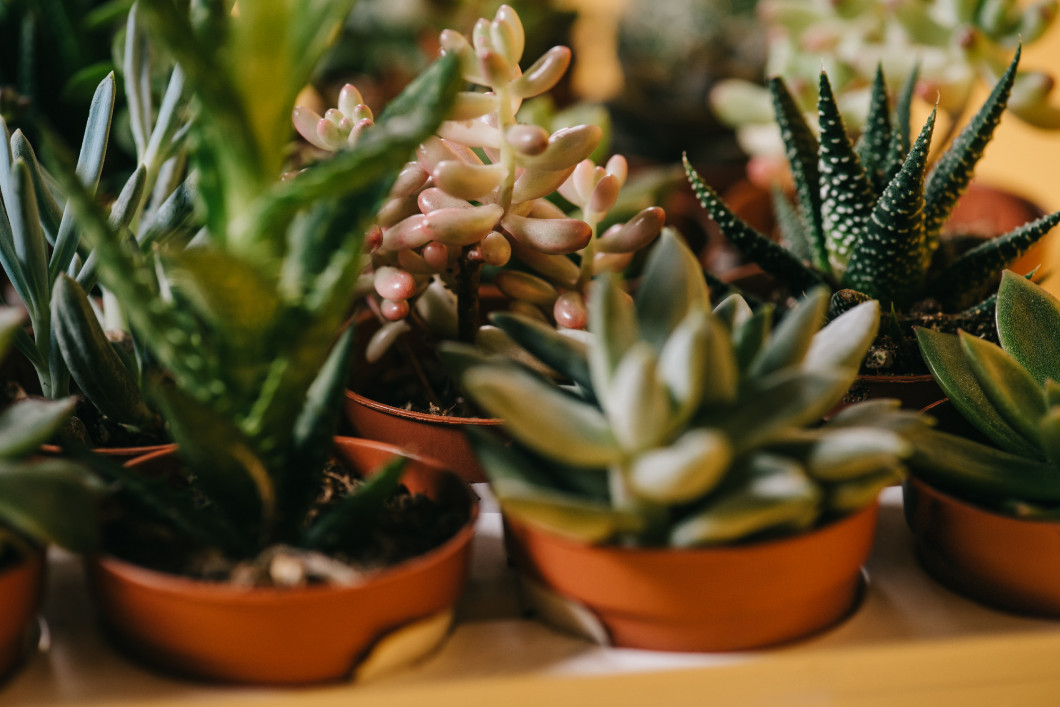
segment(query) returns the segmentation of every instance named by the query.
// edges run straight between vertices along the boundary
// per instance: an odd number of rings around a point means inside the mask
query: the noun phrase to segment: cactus
[[[627,222],[601,229],[627,178],[625,158],[613,156],[601,167],[589,160],[603,133],[596,125],[584,124],[549,132],[538,126],[519,122],[515,116],[523,100],[544,94],[560,80],[571,61],[570,49],[559,45],[550,49],[523,72],[519,66],[526,40],[520,18],[510,6],[501,5],[493,20],[478,19],[470,39],[452,29],[441,32],[440,42],[445,51],[458,57],[464,80],[487,91],[462,91],[436,134],[423,143],[394,186],[379,215],[376,232],[370,237],[372,298],[381,317],[394,323],[380,330],[376,341],[392,340],[412,310],[445,338],[473,341],[479,327],[478,290],[483,265],[502,268],[493,281],[521,310],[575,329],[585,326],[584,290],[595,273],[628,266],[635,251],[651,242],[661,230],[665,214],[657,207],[644,208]],[[372,114],[353,85],[341,91],[338,106],[321,117],[305,107],[296,108],[292,118],[300,133],[314,146],[329,151],[346,148],[371,131]],[[452,300],[430,285],[438,281],[455,294],[455,331],[446,331],[445,320],[452,321]],[[558,194],[577,208],[577,218],[570,217],[548,199]],[[525,267],[507,267],[512,260]]]
[[[929,171],[927,158],[934,122],[933,112],[914,141],[909,128],[908,108],[911,80],[893,119],[889,116],[882,72],[878,73],[873,92],[873,115],[859,143],[855,146],[846,130],[826,73],[820,75],[819,121],[822,128],[818,139],[808,127],[782,79],[770,81],[795,185],[797,214],[783,220],[785,245],[777,244],[736,217],[685,160],[686,172],[701,203],[732,243],[796,293],[823,282],[834,290],[832,312],[840,311],[846,302],[872,298],[902,316],[926,299],[937,300],[944,312],[968,315],[990,309],[981,305],[995,289],[1001,271],[1060,221],[1060,213],[1050,214],[975,247],[945,263],[939,257],[942,226],[971,179],[972,172],[999,121],[1015,80],[1019,51],[983,106]]]
[[[738,294],[728,297],[711,310],[709,294],[696,259],[669,228],[650,255],[634,300],[629,298],[610,274],[597,281],[591,291],[588,336],[574,338],[512,313],[494,314],[493,321],[553,373],[551,380],[503,358],[492,358],[457,344],[446,345],[443,355],[460,372],[464,388],[484,410],[505,419],[505,430],[515,441],[512,450],[489,436],[475,435],[475,445],[504,511],[581,541],[680,546],[721,544],[802,531],[872,503],[879,489],[899,478],[910,449],[899,430],[920,424],[914,415],[897,411],[889,400],[848,407],[826,424],[817,424],[848,389],[878,324],[877,303],[863,303],[821,328],[827,299],[824,289],[814,289],[771,331],[772,309],[768,304],[754,313]]]
[[[164,416],[195,484],[196,501],[166,484],[146,480],[113,465],[98,464],[102,473],[122,483],[130,509],[152,512],[193,542],[243,559],[276,542],[330,549],[337,535],[326,528],[347,528],[341,517],[353,507],[344,502],[306,526],[306,514],[318,494],[350,362],[352,333],[343,329],[361,262],[363,235],[400,168],[448,110],[460,82],[456,56],[444,56],[402,93],[356,146],[289,179],[280,180],[290,137],[290,108],[351,2],[293,4],[277,0],[242,4],[238,15],[221,11],[185,14],[169,0],[141,0],[137,5],[151,38],[169,50],[183,71],[197,110],[191,127],[192,153],[205,227],[191,248],[162,250],[150,256],[126,247],[105,215],[67,167],[60,175],[95,254],[99,277],[121,303],[138,340],[158,365],[147,381],[149,392]],[[394,464],[374,494],[395,482],[401,465]]]
[[[953,335],[918,328],[917,334],[921,350],[933,375],[956,409],[996,446],[989,446],[958,436],[936,431],[925,432],[916,438],[916,453],[911,462],[918,476],[950,492],[993,509],[1025,517],[1060,518],[1060,387],[1060,301],[1027,279],[1006,270],[997,296],[996,323],[1000,345],[961,333]]]
[[[96,501],[102,491],[101,486],[86,468],[67,459],[55,458],[30,459],[43,443],[53,438],[73,411],[77,399],[69,397],[61,399],[25,399],[0,412],[0,564],[52,542],[72,551],[84,552],[95,548],[97,540]],[[0,358],[5,357],[17,333],[22,330],[23,313],[15,308],[3,307],[0,311]]]

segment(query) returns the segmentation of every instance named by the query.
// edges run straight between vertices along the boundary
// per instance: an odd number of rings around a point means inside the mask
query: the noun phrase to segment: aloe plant
[[[1019,58],[1019,51],[980,110],[929,171],[927,158],[934,124],[934,111],[914,141],[909,124],[910,79],[891,121],[882,72],[878,72],[873,88],[872,109],[864,134],[856,145],[847,133],[826,73],[821,72],[818,109],[821,137],[813,135],[781,78],[771,79],[777,122],[781,127],[796,188],[797,214],[780,201],[785,244],[780,246],[736,217],[686,160],[685,167],[698,199],[732,243],[796,293],[823,282],[834,290],[833,310],[865,298],[878,299],[885,308],[905,312],[925,298],[936,299],[948,313],[978,306],[994,290],[1001,271],[1060,221],[1060,213],[1051,214],[977,246],[946,263],[936,263],[943,225],[971,179],[972,173],[1003,113],[1015,79]]]
[[[0,563],[53,543],[73,551],[81,552],[93,549],[98,539],[96,503],[103,489],[87,468],[69,460],[55,457],[32,459],[41,444],[51,439],[62,427],[73,411],[77,399],[68,397],[60,400],[28,399],[12,404],[0,413]],[[23,325],[23,313],[16,308],[4,307],[0,309],[0,357],[7,355],[14,338]]]
[[[951,434],[931,430],[920,437],[913,462],[917,474],[946,490],[994,508],[1025,516],[1060,517],[1060,327],[1060,301],[1042,288],[1010,271],[1005,272],[997,295],[996,320],[1000,345],[961,333],[952,335],[919,328],[916,333],[926,363],[955,408],[996,446],[990,446]]]
[[[330,549],[353,531],[358,505],[385,492],[351,497],[307,526],[306,515],[319,490],[350,364],[352,333],[343,329],[362,262],[363,235],[403,164],[447,112],[460,83],[456,56],[444,56],[402,93],[356,146],[289,179],[281,180],[290,134],[289,114],[294,100],[352,2],[294,4],[279,0],[241,4],[238,15],[221,11],[186,14],[169,0],[140,0],[139,10],[152,40],[166,46],[185,74],[196,115],[191,134],[205,229],[192,248],[161,250],[156,260],[124,245],[116,229],[68,169],[61,174],[97,260],[100,281],[117,296],[137,337],[162,372],[148,379],[149,390],[168,422],[195,484],[196,497],[103,463],[101,472],[122,482],[130,508],[161,518],[190,542],[243,559],[276,542]],[[377,483],[394,484],[400,467],[396,464]]]
[[[393,322],[380,330],[375,341],[393,340],[399,331],[409,329],[408,318],[415,305],[417,317],[442,337],[473,341],[481,323],[477,304],[483,267],[502,268],[492,280],[519,310],[575,329],[585,326],[584,292],[594,273],[625,268],[637,250],[649,244],[662,228],[665,213],[657,207],[645,207],[626,222],[603,226],[628,176],[625,158],[615,155],[599,167],[590,158],[602,138],[601,127],[586,123],[549,132],[540,126],[519,121],[516,114],[524,100],[544,95],[562,78],[572,58],[569,48],[556,45],[523,70],[519,66],[527,40],[518,12],[502,4],[493,19],[479,18],[469,38],[450,28],[440,34],[441,47],[459,59],[462,75],[472,90],[462,91],[435,135],[425,141],[402,173],[382,209],[370,241],[372,259],[369,297],[383,320]],[[329,151],[345,148],[371,130],[372,113],[354,86],[348,84],[339,95],[339,105],[322,116],[301,106],[292,117],[300,133],[317,148]],[[578,210],[571,217],[549,200],[558,194]]]
[[[505,430],[517,443],[510,449],[497,439],[479,434],[472,439],[505,512],[581,541],[683,546],[721,544],[802,531],[872,503],[879,489],[900,477],[910,447],[899,430],[921,423],[886,400],[849,406],[822,426],[820,419],[836,405],[854,379],[858,365],[878,326],[878,304],[862,303],[823,327],[827,291],[815,288],[773,329],[770,305],[753,312],[741,296],[731,295],[711,310],[709,294],[696,259],[675,233],[667,229],[649,256],[635,299],[630,300],[613,275],[598,280],[591,291],[588,336],[575,338],[513,313],[497,313],[492,321],[553,373],[550,379],[504,358],[491,357],[452,343],[443,350],[451,366],[462,371],[463,387],[483,409],[505,420]]]
[[[46,397],[60,397],[69,393],[71,374],[81,393],[112,421],[155,435],[163,428],[160,416],[146,405],[140,390],[141,362],[132,356],[121,356],[105,335],[101,319],[106,319],[107,329],[120,330],[124,322],[104,291],[104,315],[87,295],[97,286],[96,259],[81,243],[82,225],[52,176],[38,162],[35,150],[19,130],[9,136],[1,120],[5,140],[0,152],[0,191],[3,195],[3,216],[0,220],[0,262],[29,314],[33,334],[19,331],[15,343],[37,370],[39,386]],[[186,119],[182,109],[183,75],[174,69],[161,105],[154,109],[148,79],[154,69],[134,7],[127,20],[124,85],[131,111],[134,141],[140,163],[110,208],[109,221],[145,253],[179,235],[192,214],[189,186],[184,180],[183,129]],[[110,137],[117,84],[112,73],[98,85],[90,110],[77,163],[77,177],[90,194],[97,188]]]

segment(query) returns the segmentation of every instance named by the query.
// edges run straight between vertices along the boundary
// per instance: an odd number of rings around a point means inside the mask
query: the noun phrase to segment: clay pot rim
[[[403,455],[424,465],[429,473],[450,477],[466,491],[470,515],[459,531],[438,546],[420,555],[394,565],[365,572],[363,580],[348,585],[334,584],[323,584],[294,588],[262,587],[239,587],[226,583],[203,580],[144,567],[107,553],[97,553],[85,558],[88,565],[96,565],[110,573],[121,576],[123,580],[171,595],[199,594],[200,599],[216,603],[244,604],[248,602],[267,604],[313,598],[326,593],[356,593],[363,590],[365,585],[382,583],[399,579],[403,575],[417,572],[423,567],[443,562],[458,551],[473,537],[480,510],[479,497],[459,475],[424,457],[406,453],[396,446],[356,437],[336,437],[335,440],[353,440],[359,445]],[[160,450],[133,460],[137,465],[171,454],[175,450]]]
[[[962,512],[987,518],[995,522],[1007,522],[1027,528],[1040,527],[1048,527],[1060,529],[1060,520],[1051,520],[1027,518],[1021,518],[987,509],[953,495],[938,488],[925,480],[910,474],[907,478],[906,483],[916,485],[918,493],[934,496],[937,501],[956,507]]]
[[[390,415],[432,424],[445,425],[461,425],[470,424],[475,425],[498,426],[504,424],[504,420],[500,418],[445,416],[404,409],[383,403],[367,397],[351,389],[347,388],[345,392],[346,397],[367,408]]]
[[[570,539],[536,524],[523,521],[504,515],[504,522],[520,529],[547,536],[550,543],[576,549],[598,551],[614,555],[618,558],[634,556],[651,559],[662,559],[684,557],[732,555],[746,553],[762,554],[785,551],[792,546],[814,541],[824,532],[840,533],[847,525],[854,525],[862,515],[874,513],[879,504],[878,496],[874,501],[852,512],[825,524],[791,536],[735,545],[724,545],[690,548],[664,547],[627,547],[612,545],[594,545]]]

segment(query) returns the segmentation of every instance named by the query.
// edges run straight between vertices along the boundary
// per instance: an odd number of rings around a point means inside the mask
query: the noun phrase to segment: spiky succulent
[[[927,158],[934,124],[934,111],[912,144],[909,122],[910,79],[892,121],[881,70],[874,83],[869,120],[856,146],[844,126],[827,75],[821,72],[818,108],[820,139],[812,133],[781,78],[769,82],[796,189],[798,208],[794,214],[785,202],[778,205],[787,248],[774,242],[736,217],[685,160],[686,172],[702,205],[736,247],[797,293],[823,282],[836,291],[850,289],[835,301],[875,298],[886,308],[902,312],[921,299],[934,298],[950,313],[974,306],[994,290],[1001,271],[1060,221],[1060,213],[1051,214],[975,247],[947,263],[936,262],[943,225],[971,179],[973,170],[998,124],[1012,89],[1019,60],[1019,51],[979,111],[929,171]]]
[[[475,435],[474,442],[505,512],[583,541],[686,546],[727,543],[770,535],[798,532],[872,502],[878,490],[900,476],[909,446],[895,429],[918,422],[886,400],[856,405],[819,424],[847,390],[878,325],[878,304],[870,302],[857,306],[823,327],[827,291],[814,288],[773,330],[771,306],[753,312],[739,296],[730,296],[711,311],[709,294],[695,257],[673,232],[667,229],[650,255],[634,301],[626,295],[613,275],[596,281],[591,292],[588,336],[574,338],[512,313],[494,314],[494,323],[559,376],[549,380],[506,359],[486,357],[458,344],[445,347],[445,354],[471,397],[489,413],[505,419],[505,431],[518,443],[512,450],[493,438]]]
[[[917,333],[921,350],[936,380],[959,412],[993,443],[993,447],[939,431],[925,432],[917,441],[914,462],[917,474],[939,487],[996,509],[1033,517],[1060,517],[1060,300],[1026,279],[1006,270],[997,296],[996,323],[1001,346],[965,334],[951,335],[918,328]]]
[[[183,70],[196,113],[191,134],[205,229],[193,247],[163,250],[156,259],[128,246],[68,166],[61,176],[96,256],[100,280],[118,297],[137,336],[162,371],[148,382],[196,485],[197,497],[111,465],[100,464],[102,472],[123,482],[125,509],[163,520],[194,546],[213,547],[241,559],[277,542],[327,549],[356,521],[345,501],[307,527],[306,514],[317,495],[341,409],[341,396],[351,363],[351,331],[343,332],[361,263],[363,235],[399,170],[422,140],[433,133],[452,101],[460,82],[456,57],[442,57],[387,108],[373,130],[353,148],[290,179],[280,180],[290,137],[290,108],[352,2],[298,3],[275,0],[241,3],[239,13],[229,13],[217,2],[201,12],[187,13],[170,0],[140,0],[138,6],[152,40],[170,51]]]
[[[501,5],[493,19],[479,18],[469,39],[455,30],[444,30],[439,38],[443,49],[459,58],[462,76],[474,90],[462,91],[436,135],[425,140],[394,186],[378,217],[376,232],[370,237],[372,297],[383,319],[396,322],[380,330],[376,341],[392,339],[397,328],[405,328],[412,304],[417,304],[418,319],[434,326],[444,337],[472,341],[479,327],[478,296],[480,273],[484,265],[503,268],[492,280],[522,310],[576,329],[585,326],[584,291],[594,273],[625,268],[638,250],[656,238],[665,220],[661,208],[649,207],[600,233],[626,179],[628,166],[622,156],[612,156],[603,167],[588,159],[601,141],[601,127],[585,123],[550,133],[540,126],[518,121],[516,113],[524,100],[545,94],[561,79],[572,59],[568,47],[554,46],[523,72],[519,66],[526,40],[519,16],[509,5]],[[307,108],[297,107],[292,118],[300,133],[317,148],[336,151],[355,143],[371,126],[372,114],[355,88],[348,85],[340,93],[338,106],[321,117]],[[557,193],[579,209],[573,218],[548,199]],[[456,320],[451,332],[441,322]],[[455,297],[439,290],[441,282]]]
[[[35,151],[20,130],[9,136],[5,125],[0,118],[0,191],[4,202],[0,217],[0,263],[29,314],[33,335],[19,330],[14,342],[36,369],[40,387],[46,398],[68,395],[71,375],[81,394],[114,422],[157,434],[162,426],[160,416],[146,404],[140,390],[141,361],[112,344],[104,332],[99,309],[87,295],[97,284],[97,259],[81,240],[82,225],[53,178],[38,162]],[[125,89],[131,110],[134,140],[140,165],[128,179],[109,211],[110,224],[145,255],[180,234],[193,211],[188,183],[184,182],[183,125],[186,117],[182,111],[183,75],[174,69],[161,105],[154,109],[148,79],[153,69],[135,8],[130,13],[126,30]],[[77,164],[77,176],[88,192],[96,191],[109,143],[117,85],[112,73],[99,84],[92,102]],[[112,299],[103,306],[109,329],[117,329],[122,318]]]

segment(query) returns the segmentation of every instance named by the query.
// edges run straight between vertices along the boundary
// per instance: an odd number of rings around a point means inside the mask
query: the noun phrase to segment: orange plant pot
[[[669,651],[727,651],[751,649],[788,642],[820,631],[844,619],[857,604],[862,585],[861,568],[870,553],[875,531],[878,505],[874,504],[825,527],[797,537],[742,546],[701,549],[639,549],[578,544],[527,524],[508,519],[506,538],[515,566],[553,591],[579,603],[593,612],[609,633],[614,646]]]
[[[339,680],[348,677],[373,646],[390,632],[453,607],[463,591],[469,567],[470,544],[478,511],[477,500],[464,481],[424,459],[413,459],[402,480],[412,493],[424,493],[436,499],[456,499],[468,509],[469,520],[456,535],[426,554],[370,575],[361,583],[349,586],[317,586],[297,589],[243,588],[191,579],[143,568],[110,556],[92,558],[88,574],[102,618],[114,638],[138,658],[180,674],[219,681],[264,684],[300,684]],[[335,438],[335,453],[355,470],[366,474],[399,450],[391,446],[367,440]],[[162,453],[135,460],[133,466],[177,464],[173,454]]]
[[[961,594],[983,603],[1018,613],[1060,618],[1060,522],[1023,520],[988,511],[946,494],[916,478],[910,478],[903,484],[905,516],[914,537],[917,556],[924,568],[940,583]]]
[[[18,664],[25,657],[35,615],[40,603],[43,590],[45,571],[43,554],[33,554],[18,564],[0,573],[0,679],[6,677]]]

